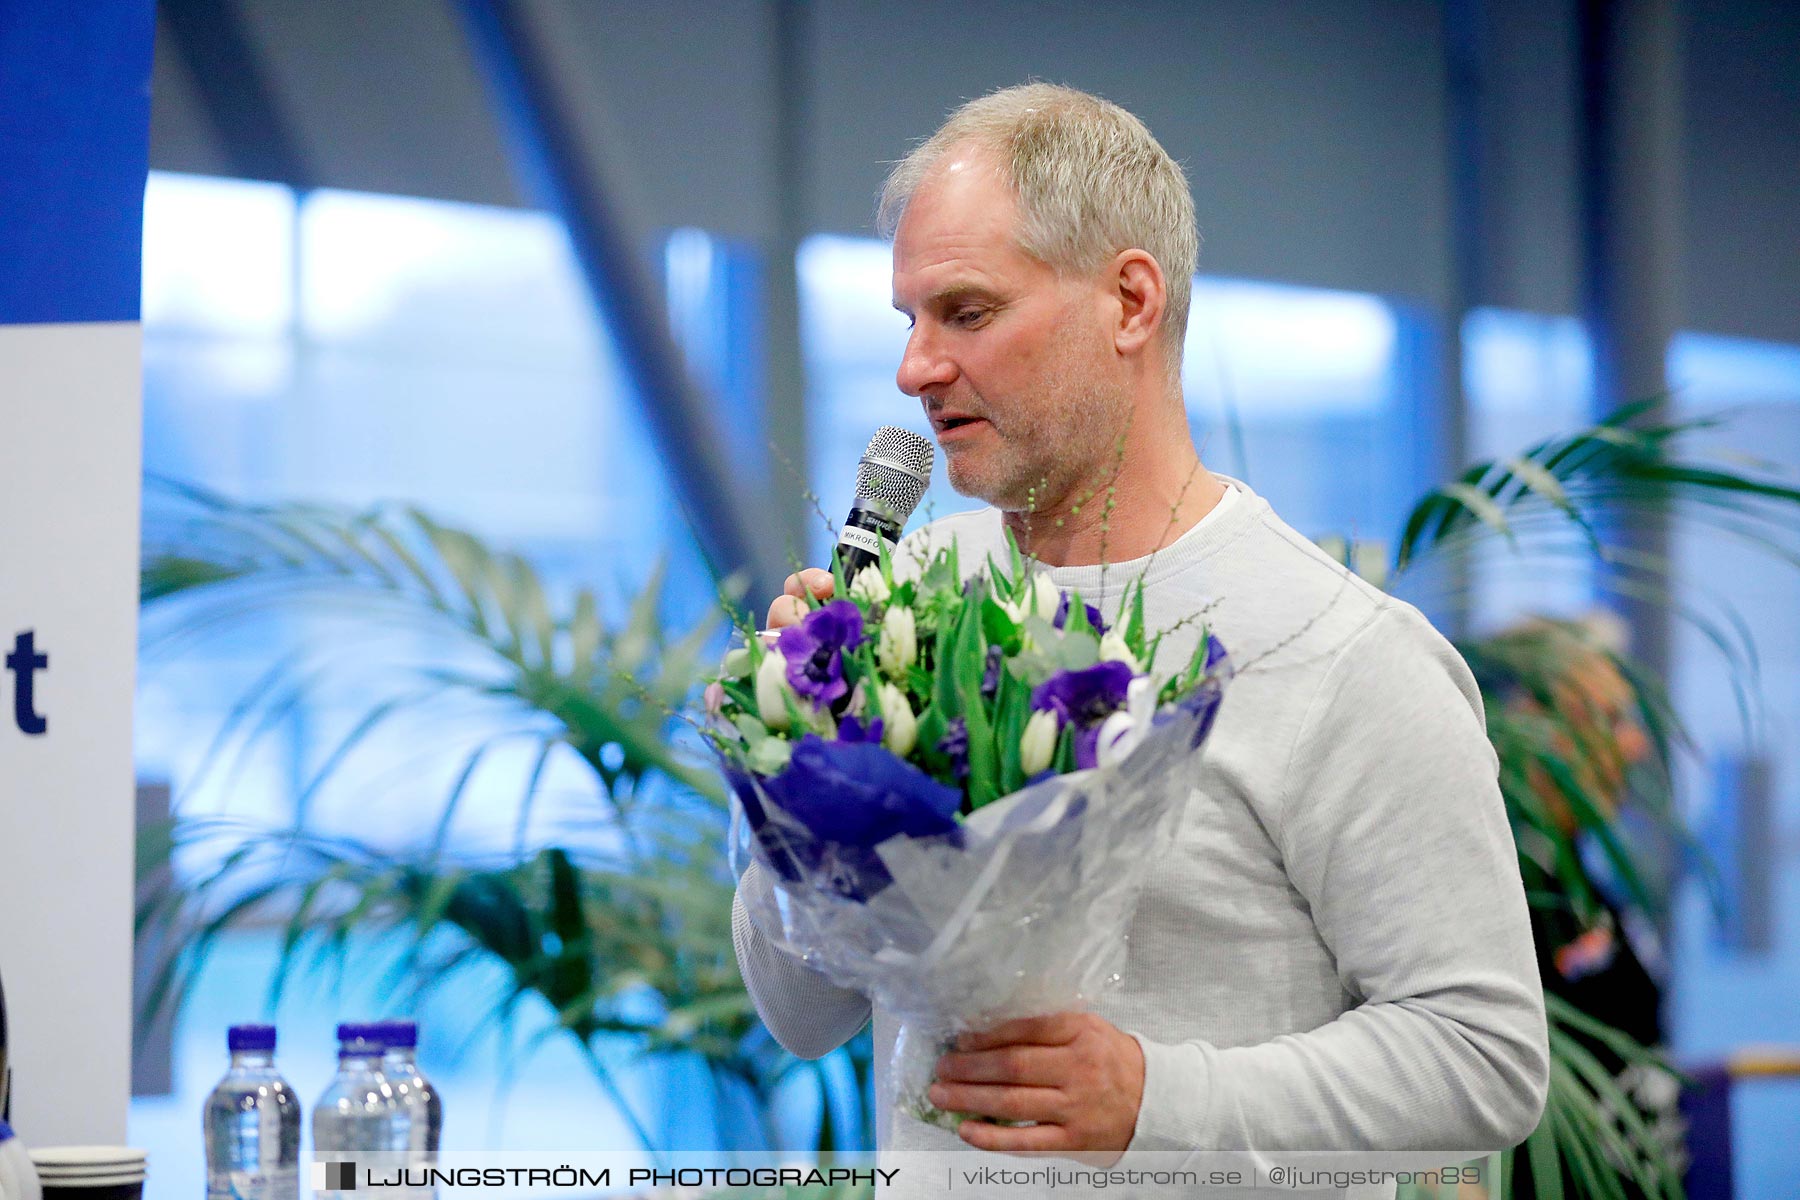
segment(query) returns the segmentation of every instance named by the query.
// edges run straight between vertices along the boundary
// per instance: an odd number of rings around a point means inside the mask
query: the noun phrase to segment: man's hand
[[[1089,1013],[1062,1013],[1006,1022],[990,1030],[960,1037],[955,1050],[941,1057],[929,1095],[932,1103],[947,1111],[972,1113],[981,1117],[1038,1123],[1023,1127],[1002,1126],[981,1120],[965,1120],[957,1133],[976,1148],[1001,1152],[1044,1151],[1075,1155],[1102,1165],[1116,1161],[1133,1138],[1144,1085],[1144,1059],[1138,1041],[1103,1019]]]
[[[766,628],[772,630],[798,624],[808,611],[804,588],[817,600],[823,601],[831,598],[835,589],[835,581],[830,571],[819,568],[806,568],[797,574],[789,576],[785,582],[784,593],[773,601],[768,610]]]

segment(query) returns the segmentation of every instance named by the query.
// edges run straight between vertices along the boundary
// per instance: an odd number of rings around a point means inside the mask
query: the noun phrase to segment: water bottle
[[[406,1164],[410,1169],[420,1170],[437,1165],[442,1125],[442,1102],[437,1090],[421,1073],[416,1063],[417,1024],[409,1019],[380,1022],[381,1037],[386,1048],[382,1069],[396,1090],[405,1116],[407,1151]],[[418,1200],[426,1200],[437,1195],[435,1186],[408,1188],[408,1195]]]
[[[436,1089],[420,1072],[416,1061],[417,1023],[409,1019],[381,1022],[382,1039],[386,1047],[383,1069],[398,1093],[402,1108],[408,1113],[408,1147],[416,1161],[434,1161],[440,1148],[442,1122],[442,1102]]]
[[[297,1200],[301,1102],[274,1067],[275,1027],[267,1025],[236,1025],[228,1028],[229,1070],[206,1101],[204,1125],[208,1200]]]
[[[396,1090],[382,1068],[385,1049],[378,1025],[345,1022],[337,1026],[339,1053],[338,1072],[314,1108],[312,1126],[314,1155],[326,1161],[349,1161],[356,1164],[358,1176],[365,1166],[384,1172],[398,1165],[407,1147],[405,1120]],[[319,1196],[348,1195],[328,1186]],[[369,1153],[389,1156],[376,1160],[363,1159]]]

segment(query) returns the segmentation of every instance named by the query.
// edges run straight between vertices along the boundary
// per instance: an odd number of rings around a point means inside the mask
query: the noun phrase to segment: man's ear
[[[1118,324],[1114,332],[1115,349],[1123,355],[1134,355],[1142,352],[1156,336],[1162,322],[1168,299],[1166,280],[1160,265],[1149,253],[1140,249],[1129,249],[1119,253],[1111,263],[1108,278],[1120,306]]]

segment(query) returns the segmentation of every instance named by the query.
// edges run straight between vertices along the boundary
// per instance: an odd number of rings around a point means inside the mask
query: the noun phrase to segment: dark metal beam
[[[188,70],[208,120],[219,137],[232,174],[242,178],[277,181],[303,191],[316,185],[314,172],[281,108],[233,0],[163,0],[157,9],[173,50]]]
[[[1436,457],[1434,479],[1450,479],[1467,465],[1470,456],[1469,401],[1465,385],[1464,320],[1486,297],[1488,218],[1487,87],[1489,42],[1486,0],[1448,0],[1443,9],[1446,94],[1446,161],[1449,196],[1449,270],[1445,290],[1437,413],[1433,425]],[[1470,580],[1475,567],[1465,546],[1453,550],[1444,564],[1443,600],[1432,614],[1452,637],[1468,633]]]
[[[506,132],[524,192],[564,221],[592,298],[622,352],[622,360],[645,404],[651,432],[696,539],[715,575],[748,570],[759,594],[768,594],[785,574],[767,515],[753,512],[711,421],[713,408],[689,372],[668,328],[663,291],[640,255],[607,189],[599,153],[579,136],[566,93],[559,85],[525,6],[506,0],[460,0],[459,6]]]
[[[1652,416],[1668,412],[1666,356],[1678,323],[1680,96],[1679,24],[1676,0],[1579,0],[1580,197],[1583,313],[1592,348],[1595,408],[1602,413],[1632,401],[1657,400]],[[1635,583],[1623,569],[1602,565],[1601,581],[1631,628],[1631,652],[1654,678],[1669,681],[1673,664],[1669,608],[1620,588]],[[1667,504],[1645,500],[1618,520],[1610,540],[1649,563],[1670,563],[1670,515]],[[1678,838],[1662,831],[1645,834],[1643,848],[1663,879],[1674,879],[1684,853]],[[1664,908],[1657,920],[1665,939],[1670,935],[1671,910]]]
[[[1593,350],[1595,407],[1600,414],[1632,401],[1658,400],[1658,411],[1667,411],[1666,356],[1678,323],[1680,92],[1678,15],[1675,0],[1581,0],[1579,7],[1580,127],[1580,224],[1582,252],[1582,309]],[[1661,679],[1669,677],[1669,619],[1666,607],[1626,597],[1619,604],[1633,631],[1633,653]],[[1669,553],[1668,513],[1644,504],[1620,529],[1620,540],[1629,550],[1664,561]]]
[[[783,545],[793,553],[805,557],[812,513],[802,494],[810,485],[807,376],[800,334],[797,254],[809,229],[808,210],[811,135],[810,8],[799,0],[773,0],[774,92],[774,229],[764,273],[766,391],[765,422],[773,453],[770,474],[773,494],[783,506],[778,515]]]

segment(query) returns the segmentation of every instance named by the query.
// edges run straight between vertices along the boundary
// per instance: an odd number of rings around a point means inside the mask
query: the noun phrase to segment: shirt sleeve
[[[870,1003],[862,993],[835,985],[766,938],[752,923],[744,903],[745,894],[766,893],[773,886],[757,863],[752,862],[741,877],[733,903],[732,924],[734,947],[741,974],[761,1019],[782,1046],[800,1058],[815,1059],[831,1052],[858,1033],[870,1017]]]
[[[1339,654],[1314,696],[1291,755],[1277,836],[1291,883],[1306,901],[1354,1007],[1321,1027],[1250,1046],[1222,1048],[1198,1040],[1166,1045],[1138,1037],[1145,1056],[1145,1085],[1132,1150],[1444,1150],[1486,1153],[1519,1143],[1535,1128],[1544,1106],[1549,1072],[1544,1004],[1513,840],[1497,782],[1497,767],[1475,682],[1457,652],[1413,608],[1396,604],[1377,613]]]

